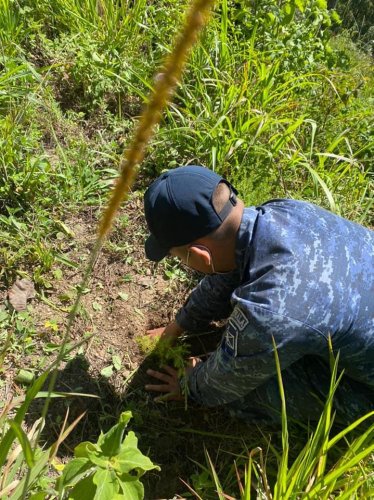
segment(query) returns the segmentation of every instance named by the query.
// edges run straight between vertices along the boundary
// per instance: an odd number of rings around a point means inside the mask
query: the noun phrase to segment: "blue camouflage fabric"
[[[190,398],[205,406],[227,405],[234,413],[250,420],[261,419],[269,413],[268,409],[279,411],[280,405],[273,342],[274,338],[279,356],[289,412],[295,418],[317,418],[330,381],[328,338],[331,337],[334,353],[340,352],[339,367],[345,371],[336,399],[338,405],[352,418],[373,408],[374,398],[374,232],[310,203],[299,201],[282,199],[270,201],[260,206],[245,208],[237,238],[236,253],[237,269],[230,273],[206,276],[192,292],[187,302],[177,315],[176,320],[186,331],[202,330],[212,320],[229,318],[219,347],[205,362],[199,363],[181,384],[187,384]]]

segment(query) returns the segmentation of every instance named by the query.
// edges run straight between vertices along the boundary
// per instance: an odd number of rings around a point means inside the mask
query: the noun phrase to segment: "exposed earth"
[[[205,478],[206,457],[203,451],[206,447],[218,471],[234,461],[236,455],[245,450],[249,439],[256,447],[259,432],[231,419],[220,410],[209,410],[190,406],[186,409],[184,403],[155,403],[152,395],[143,390],[146,379],[145,366],[157,367],[158,359],[144,354],[138,343],[148,329],[165,325],[171,321],[198,277],[187,274],[175,263],[150,264],[144,257],[143,244],[146,233],[142,210],[141,196],[134,193],[118,217],[114,228],[97,261],[73,327],[70,342],[74,344],[80,341],[89,333],[94,335],[69,355],[60,368],[56,390],[94,395],[96,398],[77,396],[70,398],[52,400],[44,432],[43,440],[50,443],[56,440],[67,410],[69,423],[86,411],[81,421],[60,447],[58,459],[64,462],[73,453],[74,447],[81,441],[96,440],[101,429],[105,431],[116,423],[120,412],[130,409],[134,415],[129,427],[139,436],[139,448],[161,467],[161,472],[150,472],[143,478],[147,499],[181,498],[190,491],[183,481],[191,483],[191,475],[195,473],[194,487]],[[50,272],[50,288],[37,288],[37,296],[28,302],[28,322],[33,325],[33,347],[21,358],[15,348],[11,348],[4,364],[1,400],[6,401],[13,395],[23,395],[26,386],[15,382],[14,378],[20,368],[37,371],[48,365],[56,353],[66,328],[67,312],[72,304],[94,242],[99,210],[88,208],[65,219],[56,247],[64,258]],[[44,400],[37,399],[28,415],[29,426],[39,417]],[[191,354],[201,354],[201,343],[192,348]],[[6,290],[2,297],[6,302]]]

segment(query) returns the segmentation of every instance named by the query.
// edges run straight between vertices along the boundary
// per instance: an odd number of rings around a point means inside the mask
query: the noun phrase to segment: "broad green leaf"
[[[295,0],[295,4],[298,9],[302,12],[304,12],[305,9],[304,2],[305,4],[304,0]]]
[[[141,476],[143,474],[147,471],[154,469],[161,470],[158,466],[153,464],[151,460],[147,456],[143,455],[141,451],[137,447],[137,440],[133,432],[130,431],[123,444],[121,447],[121,451],[113,460],[113,466],[117,469],[124,473],[129,473],[130,471],[137,470]],[[135,439],[135,446],[130,444],[134,444],[134,437]]]
[[[20,383],[28,384],[28,385],[32,383],[35,377],[34,373],[30,371],[22,369],[20,369],[17,374],[15,378],[16,381]]]
[[[138,439],[134,432],[133,431],[129,431],[124,440],[121,447],[121,452],[124,451],[129,448],[138,448]]]
[[[99,449],[97,445],[87,441],[79,444],[75,447],[74,452],[75,457],[89,458],[89,453],[99,452]]]
[[[136,478],[130,476],[126,477],[124,481],[121,477],[120,482],[120,486],[122,490],[123,494],[123,498],[127,500],[143,500],[144,496],[144,487],[142,483]]]
[[[95,473],[93,477],[93,481],[97,486],[95,497],[95,499],[100,500],[112,500],[114,495],[118,493],[119,489],[119,482],[114,471],[106,469],[104,470],[99,470]]]
[[[82,474],[86,472],[92,467],[92,463],[86,458],[81,457],[79,458],[75,458],[70,461],[65,467],[62,474],[61,478],[61,484],[64,486],[70,485],[78,479]]]
[[[7,311],[3,310],[0,309],[0,323],[5,321],[5,320],[9,319],[9,315],[8,315]]]
[[[77,483],[68,496],[68,500],[91,500],[95,498],[96,490],[96,486],[93,482],[93,476],[92,474]]]
[[[88,453],[88,457],[91,462],[100,468],[104,468],[105,469],[109,467],[110,465],[109,457],[108,457],[104,455],[103,454],[101,450],[98,452],[90,452]]]
[[[123,438],[124,431],[129,421],[132,417],[132,413],[130,411],[126,411],[121,414],[119,421],[119,423],[112,427],[108,432],[104,434],[99,437],[98,444],[103,452],[105,456],[111,457],[117,455],[121,449],[121,445]]]

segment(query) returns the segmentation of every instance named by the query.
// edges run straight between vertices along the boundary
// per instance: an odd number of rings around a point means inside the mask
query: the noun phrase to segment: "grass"
[[[170,108],[166,112],[141,171],[141,179],[136,187],[141,190],[162,170],[186,163],[204,164],[229,177],[247,203],[256,204],[268,198],[289,197],[308,199],[365,225],[374,226],[373,61],[344,34],[329,40],[329,28],[334,19],[321,1],[280,2],[264,0],[249,5],[222,0],[200,44],[192,52],[185,77]],[[18,276],[33,278],[44,301],[54,279],[68,268],[80,268],[66,256],[67,241],[73,240],[73,231],[65,224],[65,216],[85,206],[103,207],[116,173],[117,164],[153,82],[152,75],[162,56],[170,50],[170,39],[178,29],[178,19],[188,3],[183,0],[173,2],[68,0],[46,1],[0,1],[0,234],[3,244],[0,250],[0,280],[4,289]],[[363,430],[357,422],[334,435],[331,402],[338,375],[335,368],[328,402],[315,430],[310,432],[304,447],[301,433],[287,426],[286,402],[283,397],[283,428],[280,443],[273,444],[258,433],[240,452],[237,441],[235,452],[194,445],[193,452],[198,458],[185,481],[187,490],[204,499],[237,497],[294,498],[302,492],[306,498],[338,498],[370,497],[373,493],[372,439],[373,427]],[[31,404],[39,392],[49,371],[45,371],[31,386],[22,403],[4,407],[0,416],[0,467],[6,467],[7,476],[0,484],[3,496],[15,477],[28,474],[36,493],[52,487],[39,479],[51,464],[57,447],[78,421],[63,429],[55,449],[41,450],[35,443],[36,427],[27,437],[23,425]],[[0,356],[2,367],[9,356],[20,366],[22,357],[31,356],[40,332],[29,314],[16,314],[0,308],[1,338],[4,344]],[[212,421],[212,433],[193,426],[185,429],[185,442],[190,436],[218,437]],[[165,266],[172,280],[187,280],[181,269]],[[26,478],[22,480],[12,498],[21,497]],[[53,343],[43,342],[47,359]],[[290,448],[292,442],[299,442],[299,454]],[[24,367],[42,369],[35,358],[35,367]]]
[[[374,449],[373,441],[374,425],[370,425],[374,412],[369,413],[338,432],[334,426],[334,416],[332,408],[334,393],[339,384],[338,367],[338,360],[332,360],[332,373],[330,390],[320,419],[314,430],[310,430],[304,445],[298,453],[290,453],[290,443],[296,438],[300,443],[306,439],[295,427],[289,432],[289,424],[287,420],[287,405],[284,394],[278,357],[276,353],[276,362],[282,405],[282,415],[281,452],[269,442],[267,455],[273,453],[276,458],[276,467],[272,462],[268,463],[262,449],[245,450],[235,461],[236,476],[231,472],[230,481],[221,482],[215,466],[206,450],[207,466],[201,466],[205,476],[205,487],[195,482],[199,491],[189,488],[198,498],[215,498],[224,499],[239,498],[246,500],[253,498],[276,499],[283,500],[297,498],[323,499],[338,498],[370,498],[373,493],[373,473],[371,469]],[[366,460],[367,469],[360,467],[361,460]],[[246,463],[244,474],[237,471]],[[367,420],[366,426],[361,426]],[[224,492],[230,491],[230,495]]]

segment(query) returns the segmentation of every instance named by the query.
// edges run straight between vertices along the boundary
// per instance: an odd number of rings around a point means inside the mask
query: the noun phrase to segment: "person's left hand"
[[[178,371],[169,366],[163,366],[162,368],[164,372],[148,369],[147,374],[163,382],[163,384],[148,384],[144,387],[147,391],[151,391],[165,393],[165,395],[156,398],[155,400],[161,401],[178,400],[184,400],[184,396],[182,393],[179,381]],[[201,362],[200,358],[194,357],[190,357],[186,369],[186,373],[189,373],[197,363]]]
[[[174,368],[167,366],[163,366],[162,369],[167,373],[165,373],[150,369],[147,370],[147,374],[163,382],[163,384],[147,384],[144,388],[148,391],[161,392],[166,394],[155,399],[156,400],[162,400],[166,401],[171,400],[183,400],[184,398],[182,394],[178,376],[178,372]]]

